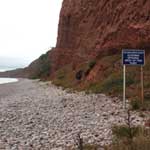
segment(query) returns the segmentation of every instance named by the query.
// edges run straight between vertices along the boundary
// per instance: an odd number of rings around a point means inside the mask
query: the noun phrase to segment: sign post
[[[133,50],[125,49],[122,51],[122,55],[123,69],[123,107],[126,108],[126,65],[131,66],[141,66],[141,100],[143,104],[144,98],[144,88],[143,73],[143,67],[145,63],[145,51],[143,50]]]
[[[141,66],[141,96],[142,104],[144,101],[144,85],[143,72],[143,66]]]
[[[123,65],[123,106],[125,110],[126,108],[126,65]]]

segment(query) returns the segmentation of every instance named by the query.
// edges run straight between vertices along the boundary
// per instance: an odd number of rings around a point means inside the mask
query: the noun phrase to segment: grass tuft
[[[113,128],[113,133],[116,139],[113,143],[112,145],[106,146],[105,150],[149,150],[150,146],[150,129],[145,129],[141,127],[134,127],[130,128],[127,126],[117,126]],[[132,134],[132,136],[129,135]]]

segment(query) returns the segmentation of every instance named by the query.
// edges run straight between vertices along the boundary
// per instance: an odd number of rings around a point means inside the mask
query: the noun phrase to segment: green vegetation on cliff
[[[40,56],[36,63],[36,65],[33,69],[34,71],[35,72],[31,73],[30,78],[34,79],[41,78],[41,79],[48,78],[50,76],[51,66],[51,62],[49,58],[49,52],[47,52],[47,53]]]

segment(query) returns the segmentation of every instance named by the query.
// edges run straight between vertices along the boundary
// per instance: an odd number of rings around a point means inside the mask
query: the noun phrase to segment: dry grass
[[[132,131],[132,136],[130,136],[130,129],[126,126],[119,126],[114,129],[116,130],[113,130],[114,136],[114,141],[112,145],[106,147],[105,150],[149,150],[150,148],[150,129],[144,129],[140,127],[132,128],[131,127]]]
[[[135,139],[129,142],[130,141],[118,141],[112,145],[104,149],[107,150],[150,150],[150,141],[149,139],[150,137],[148,138],[144,136],[139,136],[135,138],[133,138]]]

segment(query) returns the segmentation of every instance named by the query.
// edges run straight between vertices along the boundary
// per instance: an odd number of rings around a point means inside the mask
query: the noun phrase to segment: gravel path
[[[83,92],[79,93],[70,93],[54,86],[49,83],[45,83],[34,80],[23,79],[16,83],[11,83],[3,85],[0,85],[0,150],[67,150],[67,147],[74,145],[76,140],[77,134],[80,133],[85,143],[98,143],[99,145],[110,144],[112,137],[111,128],[113,124],[121,124],[125,122],[126,114],[122,108],[122,102],[116,98],[110,98],[102,94],[94,95],[87,95]],[[133,123],[137,125],[143,123],[142,118],[138,117],[133,111],[132,116]]]

